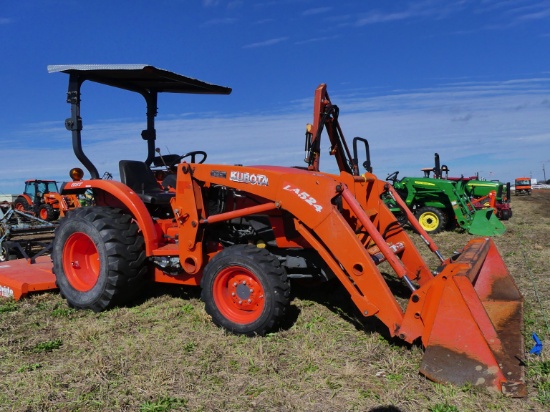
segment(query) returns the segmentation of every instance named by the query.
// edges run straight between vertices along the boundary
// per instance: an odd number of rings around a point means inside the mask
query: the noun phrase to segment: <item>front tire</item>
[[[90,207],[72,210],[61,222],[55,232],[52,253],[53,267],[57,285],[70,306],[81,309],[89,309],[98,312],[116,305],[123,304],[132,299],[140,290],[147,272],[145,250],[143,237],[131,217],[120,210],[107,207]]]
[[[436,234],[442,231],[445,227],[447,223],[447,219],[445,214],[440,209],[432,207],[422,207],[417,210],[415,214],[420,224],[424,230],[430,234]]]
[[[38,213],[38,217],[39,215],[40,219],[48,221],[52,221],[56,219],[56,212],[52,205],[48,204],[42,204],[39,208]]]
[[[203,277],[201,281],[202,290],[201,297],[205,304],[205,310],[211,316],[214,323],[235,334],[251,336],[256,335],[264,335],[277,327],[283,317],[290,302],[290,284],[285,272],[277,258],[266,250],[249,245],[236,245],[220,251],[205,267]]]

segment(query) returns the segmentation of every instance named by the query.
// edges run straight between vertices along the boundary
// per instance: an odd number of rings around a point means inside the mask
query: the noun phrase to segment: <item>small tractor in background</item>
[[[524,194],[529,195],[531,195],[532,187],[531,182],[531,178],[525,177],[520,177],[515,179],[515,194],[516,196]]]
[[[503,183],[497,180],[480,180],[478,175],[467,177],[462,176],[458,177],[453,177],[449,176],[449,169],[447,165],[441,165],[439,154],[434,153],[435,165],[433,169],[427,168],[421,169],[424,173],[424,177],[429,178],[432,171],[433,173],[433,178],[440,179],[449,180],[462,183],[460,186],[470,199],[473,206],[477,209],[483,209],[492,208],[499,220],[509,220],[512,216],[512,210],[510,205],[511,195],[511,188],[509,182]]]
[[[420,224],[428,233],[435,234],[443,230],[458,227],[465,230],[471,234],[482,236],[493,236],[503,234],[506,229],[496,216],[493,208],[476,209],[465,189],[465,182],[461,180],[455,181],[436,178],[420,177],[405,177],[399,180],[397,178],[399,172],[397,171],[387,176],[386,180],[391,182],[396,191],[417,218]],[[402,219],[403,212],[393,197],[385,197],[388,207]]]
[[[18,196],[13,203],[13,208],[18,211],[34,215],[45,221],[56,221],[59,217],[63,217],[68,210],[81,206],[79,198],[72,194],[61,196],[56,181],[50,180],[26,180],[24,192]],[[81,169],[75,168],[70,173],[82,173]]]
[[[175,166],[172,184],[160,185],[151,168],[155,157],[156,131],[154,125],[159,93],[230,94],[231,88],[213,85],[148,65],[78,65],[48,67],[49,71],[69,74],[67,101],[71,106],[71,117],[64,123],[71,133],[74,152],[92,178],[65,184],[62,195],[93,192],[94,206],[70,210],[57,227],[51,255],[56,284],[71,307],[99,311],[134,300],[149,281],[201,287],[201,298],[214,323],[233,333],[248,336],[263,335],[278,328],[290,304],[291,280],[340,281],[362,316],[375,316],[388,327],[390,335],[423,346],[425,352],[419,371],[433,381],[462,385],[469,384],[491,388],[513,397],[526,396],[522,360],[525,353],[522,334],[523,298],[491,238],[472,239],[461,251],[446,259],[387,181],[380,181],[372,174],[368,159],[362,162],[366,173],[359,174],[359,144],[368,149],[367,140],[355,137],[351,156],[337,120],[338,108],[331,104],[324,84],[315,93],[314,123],[308,140],[309,167],[291,167],[236,164],[212,164],[182,161]],[[120,160],[120,181],[101,179],[94,164],[84,153],[81,140],[82,120],[80,116],[81,87],[84,82],[94,82],[138,93],[146,99],[148,127],[140,133],[148,148],[145,160]],[[381,198],[391,195],[437,260],[437,268],[430,268],[405,230]],[[340,169],[339,175],[319,172],[320,136],[325,125]],[[400,293],[392,289],[398,281],[408,290],[408,303],[400,304],[395,296]],[[16,274],[4,268],[0,273],[0,287]]]

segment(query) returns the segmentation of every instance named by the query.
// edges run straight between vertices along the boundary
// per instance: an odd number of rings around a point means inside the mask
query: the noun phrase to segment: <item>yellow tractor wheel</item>
[[[431,234],[435,234],[440,232],[445,228],[447,219],[444,213],[439,209],[432,207],[422,207],[416,211],[416,216],[419,222],[423,229],[427,232]]]

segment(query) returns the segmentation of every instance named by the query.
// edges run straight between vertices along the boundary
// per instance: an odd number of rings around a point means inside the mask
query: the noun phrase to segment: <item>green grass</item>
[[[12,299],[2,298],[0,296],[0,314],[5,313],[12,312],[17,310],[17,306],[16,302]]]
[[[428,408],[430,412],[459,412],[459,410],[456,406],[445,403],[441,404],[440,402],[432,407]]]
[[[43,342],[38,343],[32,350],[32,351],[37,353],[42,352],[50,352],[61,347],[62,343],[61,339],[57,339],[55,340]]]
[[[163,397],[154,401],[147,401],[141,404],[139,410],[141,412],[165,412],[173,410],[175,408],[181,409],[186,407],[187,401],[184,399],[175,398],[166,396],[168,397]]]
[[[506,225],[509,232],[494,240],[525,298],[525,335],[527,352],[532,345],[531,332],[537,332],[545,346],[541,356],[525,354],[528,394],[525,399],[511,399],[472,385],[460,387],[431,382],[417,372],[424,352],[418,345],[406,345],[388,338],[388,330],[374,318],[365,318],[358,314],[343,288],[324,285],[309,288],[293,285],[293,299],[289,319],[282,329],[267,336],[247,338],[232,335],[213,325],[200,300],[198,289],[159,285],[149,288],[147,297],[133,305],[98,313],[70,309],[58,293],[32,294],[22,301],[0,300],[0,411],[223,411],[419,411],[423,412],[546,411],[550,408],[550,374],[549,338],[545,323],[550,307],[550,279],[547,275],[550,258],[550,240],[547,229],[550,216],[534,196],[513,201],[514,216]],[[445,257],[464,245],[472,236],[454,231],[434,236]],[[426,257],[436,264],[431,254]],[[537,294],[545,299],[537,301]]]

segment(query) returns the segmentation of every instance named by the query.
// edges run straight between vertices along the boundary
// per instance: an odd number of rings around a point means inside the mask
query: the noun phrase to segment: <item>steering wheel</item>
[[[395,171],[387,176],[385,180],[394,182],[398,179],[397,178],[399,171]]]
[[[191,157],[191,163],[198,163],[203,164],[207,157],[207,153],[204,151],[191,151],[181,156],[181,160],[182,160],[187,157]],[[197,156],[202,156],[202,158],[197,162],[195,161],[196,157]]]

